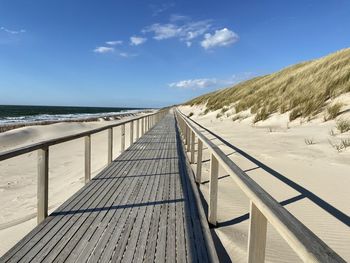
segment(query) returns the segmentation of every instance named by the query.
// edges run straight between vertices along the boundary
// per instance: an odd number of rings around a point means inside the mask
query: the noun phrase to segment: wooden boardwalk
[[[185,262],[212,262],[217,261],[216,253],[199,199],[198,193],[194,182],[191,169],[186,158],[173,114],[169,114],[115,160],[111,164],[47,218],[1,258],[0,262]]]

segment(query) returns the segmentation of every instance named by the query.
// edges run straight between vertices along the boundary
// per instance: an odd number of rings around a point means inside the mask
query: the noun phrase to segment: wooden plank
[[[187,158],[185,158],[184,162],[186,165],[186,172],[187,176],[186,185],[189,201],[190,210],[193,214],[194,235],[196,240],[196,250],[200,261],[208,262],[219,262],[208,224],[207,221],[202,204],[201,198],[198,192],[197,187],[195,183],[194,176],[189,162]],[[182,150],[185,157],[185,152],[183,148]]]
[[[139,202],[147,203],[142,206],[138,206],[134,207],[132,213],[130,214],[125,227],[126,231],[123,232],[117,246],[116,247],[115,252],[112,258],[112,262],[131,262],[133,257],[140,232],[142,226],[144,215],[148,206],[151,204],[145,205],[153,201],[156,193],[153,189],[158,187],[156,177],[148,175],[154,173],[154,167],[158,164],[153,160],[145,174],[148,178],[148,182],[146,188],[142,197]]]
[[[97,246],[94,251],[92,258],[91,256],[91,261],[98,260],[102,254],[102,261],[109,260],[113,253],[115,247],[119,238],[119,235],[124,225],[123,221],[124,222],[130,213],[131,209],[125,209],[117,211],[118,216],[114,216],[115,221],[111,222],[108,227],[103,234],[103,237],[101,237],[101,242]],[[132,192],[132,197],[125,201],[131,206],[138,194],[139,194],[140,190],[136,190]],[[146,169],[146,165],[150,162],[145,159],[144,157],[143,161],[144,165],[140,170],[135,173],[139,174]],[[140,178],[137,177],[138,187],[141,187]],[[151,144],[153,139],[146,137],[147,141]],[[144,147],[146,153],[146,157],[151,153],[147,151],[147,147]],[[120,231],[117,234],[116,231]],[[122,222],[121,224],[118,222]]]
[[[96,222],[98,223],[102,218],[106,219],[106,214],[109,210],[112,205],[111,203],[119,196],[124,194],[125,184],[126,186],[126,180],[117,180],[112,178],[111,184],[115,183],[113,187],[110,191],[109,190],[103,200],[104,201],[97,206],[105,208],[99,212],[91,212],[86,218],[83,224],[81,224],[77,232],[73,234],[72,238],[69,238],[69,234],[65,234],[64,238],[69,240],[69,243],[65,244],[64,251],[56,258],[55,262],[60,262],[64,260],[68,256],[70,256],[70,260],[77,256],[76,253],[69,253],[74,249],[80,252],[82,247],[85,245],[87,240],[91,239],[91,235],[92,233],[96,234],[94,224]],[[133,184],[130,184],[128,189],[125,190],[130,190]],[[134,163],[132,169],[138,165]],[[54,258],[55,253],[50,257]],[[57,252],[57,245],[55,249]],[[118,171],[120,172],[125,173],[122,171]],[[61,248],[62,246],[62,240],[61,243]],[[119,185],[116,183],[119,182]],[[56,255],[58,254],[56,251]],[[121,189],[117,188],[120,187]]]
[[[149,118],[148,123],[150,131],[136,142],[101,173],[93,179],[71,200],[43,222],[44,226],[39,226],[40,231],[31,233],[31,237],[20,244],[21,248],[7,258],[19,262],[40,261],[55,262],[105,262],[111,261],[136,262],[175,262],[196,261],[207,262],[206,246],[202,231],[202,223],[199,219],[197,208],[189,182],[188,175],[189,164],[179,157],[179,142],[176,133],[174,115],[168,115],[153,127],[155,118]]]
[[[89,135],[87,136],[85,136],[85,157],[84,161],[85,167],[84,171],[85,173],[85,184],[87,184],[91,179],[91,136]]]
[[[134,123],[132,122],[130,122],[130,146],[133,144],[134,140]]]
[[[121,152],[124,152],[125,150],[125,125],[122,125],[121,128]]]
[[[190,158],[190,162],[193,164],[195,161],[195,133],[193,132],[191,132],[191,143],[190,152],[191,150]]]
[[[210,166],[210,173],[209,192],[209,196],[208,215],[208,219],[209,223],[215,226],[217,223],[217,204],[218,184],[218,172],[219,170],[218,161],[214,155],[212,153],[211,157]]]
[[[248,242],[248,263],[256,263],[265,262],[266,237],[267,227],[267,222],[266,218],[258,209],[252,201],[250,204],[250,222]]]
[[[49,169],[49,149],[50,148],[46,147],[38,150],[38,172],[37,195],[37,221],[39,225],[47,216],[48,214],[48,191]]]
[[[156,210],[156,206],[154,204],[153,206],[149,206],[147,207],[147,211],[145,215],[143,224],[142,228],[140,232],[139,239],[137,243],[137,246],[135,250],[134,256],[132,261],[135,262],[143,262],[147,241],[149,235],[153,214]],[[156,169],[155,172],[157,178],[156,187],[154,191],[156,195],[154,200],[161,200],[162,195],[163,187],[164,176],[161,176],[161,170],[163,162],[159,161]],[[162,147],[162,153],[161,158],[166,158],[166,153],[165,147]]]
[[[122,260],[124,262],[142,262],[146,245],[149,228],[151,222],[151,218],[155,205],[149,205],[146,207],[144,207],[144,212],[142,216],[142,211],[138,214],[137,221],[132,231],[130,241],[128,245],[128,249],[126,250]],[[149,202],[154,202],[159,199],[159,185],[161,176],[159,174],[159,170],[162,164],[161,160],[156,160],[154,163],[154,169],[150,172],[155,174],[154,177],[155,182],[154,183],[151,197],[149,198]],[[166,157],[167,149],[160,144],[160,150],[158,154],[154,158],[161,158],[161,159]],[[141,215],[143,220],[141,222]]]
[[[104,216],[104,221],[93,234],[93,237],[90,238],[89,243],[84,248],[79,256],[79,261],[85,261],[89,258],[91,253],[94,252],[92,259],[100,256],[103,250],[109,239],[108,232],[108,227],[114,227],[122,213],[123,213],[124,209],[119,209],[115,210],[110,210],[108,214]],[[113,205],[111,206],[116,206],[128,203],[132,195],[135,191],[137,182],[138,184],[138,179],[135,177],[131,177],[132,179],[128,186],[129,190],[123,197],[122,200],[118,199],[114,200]],[[133,162],[136,164],[135,169],[130,170],[127,174],[123,173],[125,177],[131,176],[136,173],[140,170],[144,169],[145,162]],[[144,150],[142,148],[141,151],[136,151],[138,156],[144,154]],[[104,239],[103,240],[99,242],[100,239]],[[121,159],[124,156],[120,156]],[[138,158],[136,155],[134,158]],[[136,146],[132,148],[136,148]]]
[[[136,122],[136,136],[137,140],[138,140],[140,136],[139,137],[140,133],[140,126],[139,128],[140,124],[140,122],[139,118]]]
[[[109,129],[108,130],[108,141],[107,139],[108,143],[107,158],[107,164],[110,164],[112,162],[113,154],[113,129],[111,128]]]
[[[109,182],[105,182],[101,189],[104,191],[98,191],[96,195],[91,196],[79,209],[75,210],[70,210],[61,212],[65,220],[62,220],[51,229],[49,235],[45,235],[28,253],[23,260],[23,262],[36,261],[41,261],[55,246],[55,251],[53,254],[59,253],[61,247],[65,245],[72,235],[76,230],[84,222],[86,218],[88,213],[82,212],[91,209],[96,208],[106,194],[108,193],[112,186]],[[51,263],[55,257],[51,255],[50,259]],[[56,244],[59,242],[62,245],[57,248]]]
[[[167,224],[167,228],[166,249],[165,256],[166,262],[174,263],[176,260],[176,210],[177,202],[172,202],[168,204],[168,216],[166,226]],[[168,171],[170,179],[170,187],[169,200],[176,200],[176,177],[178,174],[173,174],[173,168],[174,150],[169,150],[170,155],[170,159],[166,161],[170,164],[170,168]],[[173,142],[170,146],[170,149],[173,149],[177,145]],[[175,140],[174,131],[170,133]]]
[[[36,250],[31,247],[36,245],[42,237],[48,234],[53,235],[58,227],[59,230],[65,222],[62,222],[62,219],[66,219],[69,220],[70,215],[67,217],[59,214],[59,215],[49,217],[45,222],[47,222],[47,226],[41,231],[37,233],[28,240],[25,241],[27,242],[26,246],[26,250],[21,250],[22,253],[14,256],[15,260],[19,256],[20,258],[25,255],[25,251],[32,250],[30,251]],[[86,203],[86,199],[87,200],[95,193],[99,190],[103,181],[99,181],[93,180],[87,186],[85,191],[83,189],[78,197],[82,197],[79,200],[77,197],[77,203],[71,202],[66,207],[64,203],[58,210],[54,212],[61,212],[65,210],[76,209],[80,209],[82,204]],[[108,173],[113,167],[109,167],[102,171],[101,174],[96,177],[97,178],[104,175],[104,173]],[[88,194],[84,196],[84,192]],[[29,255],[25,257],[30,258]],[[57,226],[56,224],[62,224]],[[45,244],[42,241],[41,244]],[[96,183],[97,181],[97,185],[95,185]],[[89,189],[92,188],[92,190]],[[80,190],[78,193],[79,194]]]
[[[203,144],[200,138],[198,138],[198,149],[197,156],[196,173],[196,182],[200,184],[201,183],[202,167],[202,158],[203,148]]]

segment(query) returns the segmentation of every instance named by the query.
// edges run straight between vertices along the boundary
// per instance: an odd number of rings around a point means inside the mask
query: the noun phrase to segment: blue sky
[[[110,106],[158,107],[181,102],[196,96],[255,76],[269,73],[291,64],[319,57],[350,46],[350,1],[346,0],[240,1],[229,0],[225,1],[139,1],[47,0],[20,1],[16,0],[0,0],[0,104]]]

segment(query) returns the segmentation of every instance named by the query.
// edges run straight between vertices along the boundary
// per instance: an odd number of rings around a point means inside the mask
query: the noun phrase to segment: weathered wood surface
[[[169,114],[116,159],[98,175],[90,180],[85,186],[48,217],[1,258],[0,262],[125,262],[216,262],[217,258],[203,211],[199,204],[199,197],[191,170],[180,140],[173,114]]]

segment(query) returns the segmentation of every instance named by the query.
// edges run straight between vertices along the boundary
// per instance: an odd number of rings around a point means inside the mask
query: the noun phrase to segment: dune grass
[[[290,112],[290,121],[300,117],[310,118],[323,110],[329,100],[345,93],[350,92],[350,48],[348,48],[334,53],[319,59],[294,65],[272,74],[254,78],[231,87],[212,92],[193,99],[186,103],[190,105],[206,104],[207,112],[234,106],[236,113],[249,109],[251,113],[256,114],[254,122],[266,119],[273,113],[279,112],[280,113]],[[329,110],[330,118],[334,118],[340,112],[338,106]]]

